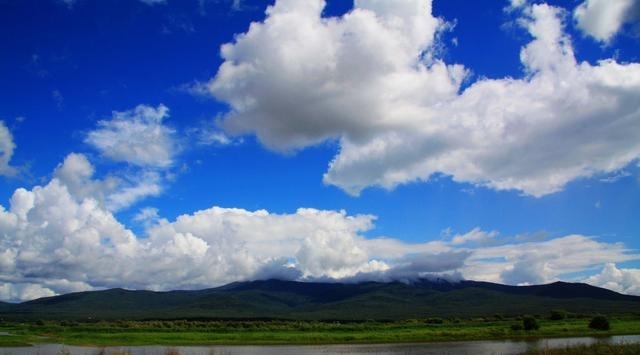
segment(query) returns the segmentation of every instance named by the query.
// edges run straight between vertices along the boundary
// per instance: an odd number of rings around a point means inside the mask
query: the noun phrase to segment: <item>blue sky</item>
[[[116,287],[162,290],[211,287],[234,281],[275,277],[302,280],[409,280],[419,277],[447,276],[512,284],[535,284],[561,280],[587,283],[640,295],[640,3],[635,0],[499,1],[425,0],[379,1],[97,0],[0,0],[0,283],[0,299],[16,301],[69,292]]]

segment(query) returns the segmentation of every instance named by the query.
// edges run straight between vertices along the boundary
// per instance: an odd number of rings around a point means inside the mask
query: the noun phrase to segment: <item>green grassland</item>
[[[13,346],[36,343],[58,343],[72,345],[110,346],[159,345],[175,346],[184,345],[293,344],[366,343],[420,342],[500,339],[529,339],[555,337],[590,336],[603,336],[629,334],[640,334],[640,317],[630,315],[610,318],[611,329],[607,331],[597,331],[588,328],[589,317],[571,317],[559,320],[552,320],[547,316],[537,318],[540,328],[535,331],[525,331],[516,326],[522,323],[522,317],[505,318],[498,316],[462,320],[436,318],[381,322],[377,321],[337,322],[276,320],[264,321],[188,321],[184,320],[170,321],[110,321],[88,322],[60,321],[42,321],[27,323],[5,323],[0,326],[0,331],[12,334],[7,336],[0,336],[0,346]]]

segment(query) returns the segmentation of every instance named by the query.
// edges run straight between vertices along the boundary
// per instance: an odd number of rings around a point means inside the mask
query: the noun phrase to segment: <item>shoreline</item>
[[[61,354],[74,355],[146,355],[150,354],[165,355],[178,355],[182,354],[199,355],[224,354],[245,355],[319,355],[328,353],[337,353],[357,355],[364,355],[373,353],[396,354],[429,352],[427,353],[476,354],[480,353],[495,354],[550,355],[592,355],[601,354],[636,355],[640,349],[640,334],[636,335],[607,337],[602,339],[591,337],[542,338],[535,340],[489,340],[405,343],[359,344],[337,344],[277,345],[273,344],[256,346],[252,345],[154,345],[132,346],[123,345],[111,346],[85,346],[62,344],[37,344],[31,347],[0,347],[4,354],[21,355],[31,355],[35,351],[43,355],[57,355]]]

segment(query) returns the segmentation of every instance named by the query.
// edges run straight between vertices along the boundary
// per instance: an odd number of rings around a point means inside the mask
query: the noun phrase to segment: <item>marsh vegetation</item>
[[[11,335],[0,336],[0,346],[22,345],[36,343],[51,343],[102,346],[125,345],[162,345],[177,346],[181,345],[252,344],[317,344],[346,343],[398,343],[500,339],[526,339],[583,336],[604,336],[630,334],[640,334],[640,315],[630,315],[605,318],[609,326],[608,330],[593,329],[592,324],[595,317],[587,315],[572,315],[562,319],[554,319],[549,315],[508,317],[499,315],[466,319],[456,318],[430,318],[395,321],[306,321],[284,320],[159,320],[137,321],[132,320],[112,321],[40,321],[24,323],[2,323],[0,330]]]

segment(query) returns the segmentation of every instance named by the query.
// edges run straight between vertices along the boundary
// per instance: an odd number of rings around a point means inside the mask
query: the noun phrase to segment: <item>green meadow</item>
[[[610,330],[595,330],[588,327],[590,317],[576,317],[554,320],[547,316],[536,317],[538,330],[525,330],[522,326],[523,317],[504,318],[499,316],[469,319],[446,319],[436,318],[381,322],[377,321],[337,322],[279,320],[225,321],[217,320],[205,321],[169,320],[155,321],[105,321],[87,322],[65,321],[41,321],[25,323],[2,323],[0,331],[9,335],[0,336],[0,346],[15,346],[37,343],[56,343],[74,345],[111,346],[158,345],[176,346],[185,345],[311,344],[350,343],[386,343],[508,339],[527,339],[561,337],[640,334],[640,317],[636,315],[609,318]]]

